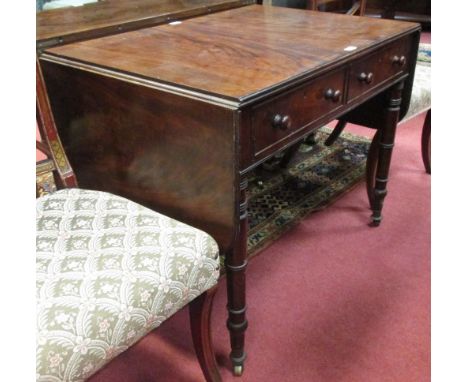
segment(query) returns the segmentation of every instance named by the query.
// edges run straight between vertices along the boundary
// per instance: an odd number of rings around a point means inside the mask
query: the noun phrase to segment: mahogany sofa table
[[[82,186],[118,194],[208,232],[215,238],[225,256],[232,363],[236,374],[241,374],[245,358],[244,337],[247,326],[246,313],[245,272],[247,264],[247,173],[272,156],[297,142],[329,121],[339,118],[380,129],[379,158],[372,202],[373,221],[380,222],[397,122],[406,112],[409,103],[420,31],[419,24],[256,5],[241,7],[170,23],[50,48],[43,52],[41,60],[62,140]]]

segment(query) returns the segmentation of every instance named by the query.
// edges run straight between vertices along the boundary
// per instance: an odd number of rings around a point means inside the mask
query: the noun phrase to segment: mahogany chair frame
[[[41,161],[36,164],[36,172],[53,171],[55,182],[58,189],[67,188],[74,188],[78,187],[78,182],[66,155],[59,137],[49,100],[46,87],[39,62],[36,57],[36,119],[42,141],[36,141],[36,149],[45,154],[47,159]],[[218,382],[222,381],[217,365],[212,346],[211,331],[211,315],[213,300],[217,289],[217,285],[205,292],[189,303],[190,324],[193,342],[196,354],[205,378],[209,382]]]

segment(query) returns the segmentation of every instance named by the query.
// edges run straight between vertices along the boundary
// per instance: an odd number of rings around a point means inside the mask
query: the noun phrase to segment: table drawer
[[[357,62],[351,66],[349,81],[348,101],[351,101],[396,75],[408,70],[409,55],[411,46],[411,38],[409,37],[393,43],[381,49],[375,53]]]
[[[343,96],[345,76],[344,70],[339,71],[312,81],[292,91],[254,107],[251,116],[251,123],[253,134],[254,155],[257,157],[273,146],[278,145],[311,123],[338,108],[343,104]]]

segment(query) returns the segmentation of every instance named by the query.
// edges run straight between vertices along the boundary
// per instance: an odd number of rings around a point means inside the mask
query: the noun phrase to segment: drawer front
[[[408,70],[409,60],[409,56],[411,45],[411,38],[409,37],[397,41],[381,49],[377,52],[351,65],[349,80],[349,84],[348,101],[351,101],[376,87],[391,78]]]
[[[253,108],[251,116],[251,124],[253,131],[254,156],[257,157],[269,149],[282,143],[316,120],[339,108],[344,102],[343,97],[345,76],[344,69],[312,81],[294,90]]]

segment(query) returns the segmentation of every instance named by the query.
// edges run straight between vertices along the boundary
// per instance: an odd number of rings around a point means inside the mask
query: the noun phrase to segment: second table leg
[[[231,352],[230,357],[233,367],[234,374],[238,376],[242,375],[246,356],[244,349],[244,340],[245,334],[248,324],[246,317],[246,293],[245,272],[247,264],[247,248],[248,226],[247,200],[246,195],[247,183],[247,179],[245,178],[240,181],[240,207],[239,230],[233,250],[226,254],[226,264],[228,311],[228,317],[227,326],[230,332]]]
[[[380,126],[378,148],[378,155],[373,197],[371,198],[372,222],[373,226],[378,226],[382,219],[382,211],[384,198],[387,194],[387,186],[392,152],[394,144],[396,128],[398,123],[400,107],[402,99],[401,99],[404,82],[402,81],[388,89],[388,101],[385,110],[385,117],[383,126]]]

